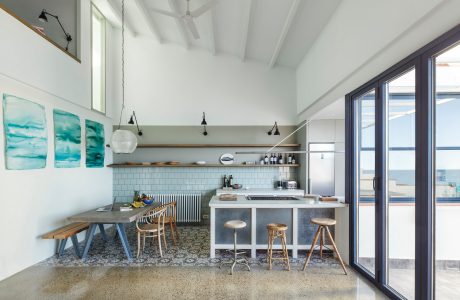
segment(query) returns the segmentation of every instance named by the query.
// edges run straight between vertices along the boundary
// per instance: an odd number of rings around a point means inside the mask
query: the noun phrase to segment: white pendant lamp
[[[119,123],[118,128],[112,135],[110,143],[110,146],[113,152],[119,154],[126,154],[133,153],[137,147],[138,142],[136,137],[132,131],[120,129],[123,113],[125,106],[125,91],[124,84],[125,86],[124,77],[124,41],[125,43],[124,34],[124,0],[122,0],[122,106],[120,114],[120,119]]]
[[[132,131],[119,129],[114,132],[113,132],[110,143],[112,151],[115,153],[122,154],[126,154],[133,153],[134,151],[137,147],[137,137],[131,132]]]

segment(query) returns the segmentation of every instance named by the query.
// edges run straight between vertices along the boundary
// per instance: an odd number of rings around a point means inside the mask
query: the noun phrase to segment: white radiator
[[[159,195],[154,195],[154,199],[159,202],[163,204],[175,201],[177,202],[177,209],[176,222],[201,222],[201,194],[161,194]]]

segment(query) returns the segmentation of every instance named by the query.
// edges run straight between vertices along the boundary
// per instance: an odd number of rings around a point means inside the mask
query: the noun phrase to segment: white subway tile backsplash
[[[131,201],[134,190],[149,194],[190,192],[191,193],[201,193],[204,197],[203,205],[206,206],[207,202],[214,193],[215,189],[221,188],[224,175],[232,175],[234,179],[234,183],[239,183],[246,187],[257,188],[272,188],[275,180],[281,177],[283,179],[296,179],[298,176],[295,168],[281,167],[275,167],[271,168],[263,167],[242,167],[196,168],[188,167],[170,168],[117,168],[113,170],[113,185],[114,196],[121,198],[117,201]]]

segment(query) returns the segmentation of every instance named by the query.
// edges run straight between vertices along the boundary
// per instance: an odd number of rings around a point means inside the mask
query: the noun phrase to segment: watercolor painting
[[[81,153],[81,130],[80,119],[78,116],[59,109],[53,109],[54,128],[55,154],[54,153],[55,160],[54,164],[56,168],[71,168],[80,167]]]
[[[7,170],[16,170],[39,169],[46,167],[48,144],[46,117],[44,106],[38,104],[33,102],[10,95],[3,94],[3,118],[5,141],[5,162]]]
[[[104,167],[104,163],[105,147],[104,128],[103,124],[89,120],[85,120],[86,136],[86,166],[89,168],[97,168]]]

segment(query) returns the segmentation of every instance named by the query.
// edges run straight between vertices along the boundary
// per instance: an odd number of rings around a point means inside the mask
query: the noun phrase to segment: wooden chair
[[[161,208],[165,208],[167,209],[165,215],[165,224],[168,225],[170,230],[174,245],[176,246],[177,244],[177,239],[179,238],[179,234],[177,228],[176,222],[177,210],[177,203],[178,202],[174,201],[162,205]],[[159,221],[156,219],[154,219],[153,223],[157,223]]]
[[[160,207],[156,209],[148,212],[144,215],[136,220],[137,236],[138,241],[138,245],[137,258],[140,254],[141,244],[142,239],[142,251],[145,247],[145,238],[152,238],[152,244],[157,237],[159,247],[160,257],[162,257],[162,251],[161,238],[162,236],[165,245],[165,249],[167,249],[165,234],[165,225],[164,227],[165,219],[166,207]],[[157,219],[157,222],[152,222]]]

